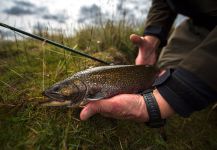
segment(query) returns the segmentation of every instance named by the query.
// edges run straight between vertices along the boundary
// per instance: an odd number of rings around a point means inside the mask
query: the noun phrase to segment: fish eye
[[[52,89],[55,91],[59,91],[60,87],[58,86],[56,86]]]

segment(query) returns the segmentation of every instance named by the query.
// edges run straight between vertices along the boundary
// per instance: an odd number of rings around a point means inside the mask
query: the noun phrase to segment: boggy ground
[[[144,123],[136,123],[131,121],[117,120],[102,117],[98,115],[94,116],[90,120],[83,122],[79,120],[79,108],[74,109],[59,107],[43,107],[37,104],[44,100],[40,93],[46,88],[56,82],[67,77],[76,72],[92,66],[101,65],[90,60],[43,43],[28,39],[18,40],[15,37],[15,41],[7,41],[1,38],[0,45],[0,135],[0,149],[61,149],[104,150],[116,149],[119,150],[135,150],[139,149],[146,150],[162,150],[166,149],[171,150],[212,150],[217,149],[217,110],[210,107],[200,112],[194,113],[191,117],[186,119],[176,116],[168,120],[165,128],[167,136],[167,142],[162,139],[157,130],[147,128]],[[43,35],[75,48],[84,50],[87,53],[107,61],[122,64],[132,64],[136,53],[128,38],[130,33],[137,32],[131,28],[118,26],[117,28],[108,25],[100,29],[86,28],[78,32],[75,37],[65,37],[62,35]]]

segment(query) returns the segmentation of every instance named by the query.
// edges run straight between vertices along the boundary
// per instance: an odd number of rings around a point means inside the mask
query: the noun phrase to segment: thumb
[[[80,115],[80,119],[84,121],[88,119],[92,116],[98,113],[99,113],[100,109],[98,109],[99,105],[98,107],[97,103],[88,103],[81,112]]]
[[[134,43],[132,44],[141,45],[145,42],[144,41],[142,37],[135,34],[131,34],[130,36],[130,40]]]

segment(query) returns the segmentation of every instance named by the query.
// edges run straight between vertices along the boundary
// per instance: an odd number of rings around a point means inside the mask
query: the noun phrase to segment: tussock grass
[[[54,83],[67,77],[76,72],[91,66],[96,66],[100,64],[84,58],[75,54],[70,53],[47,44],[29,39],[10,41],[4,41],[3,38],[0,42],[0,134],[0,149],[53,149],[72,150],[76,149],[89,150],[93,149],[106,150],[113,149],[122,150],[133,149],[160,150],[168,149],[181,150],[194,150],[192,149],[203,150],[208,149],[213,150],[217,148],[217,131],[216,127],[217,123],[217,111],[209,108],[200,112],[196,113],[189,118],[185,119],[175,116],[167,122],[166,130],[168,139],[166,142],[160,137],[157,130],[147,128],[144,123],[137,123],[130,121],[117,120],[105,118],[97,115],[85,122],[79,121],[79,108],[75,109],[55,107],[43,107],[36,103],[44,100],[41,94],[43,90]],[[140,30],[122,23],[107,22],[107,23],[98,27],[86,27],[78,31],[74,37],[66,37],[62,34],[58,35],[48,35],[43,33],[39,33],[50,38],[80,50],[107,61],[124,64],[128,64],[133,63],[136,52],[131,44],[129,40],[129,35]]]

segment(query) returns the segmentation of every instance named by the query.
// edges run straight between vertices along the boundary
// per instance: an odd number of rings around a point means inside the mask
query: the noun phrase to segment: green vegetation
[[[44,89],[54,83],[67,77],[76,72],[92,66],[101,65],[97,63],[82,57],[51,46],[44,43],[29,39],[10,41],[1,39],[0,44],[0,136],[0,149],[10,150],[19,149],[59,149],[63,150],[67,149],[72,150],[76,149],[87,150],[95,149],[98,150],[104,150],[115,149],[120,150],[131,149],[162,150],[166,149],[173,150],[212,150],[217,149],[217,113],[216,109],[207,108],[207,109],[193,114],[189,119],[184,119],[177,116],[169,119],[165,128],[168,140],[165,142],[160,136],[157,130],[148,128],[142,123],[136,123],[131,121],[117,120],[102,117],[97,115],[85,122],[79,121],[79,115],[80,109],[65,108],[59,107],[42,107],[37,103],[43,101],[41,93]],[[65,44],[107,61],[123,64],[133,63],[136,53],[129,40],[130,33],[141,33],[139,29],[137,31],[133,26],[128,26],[124,23],[114,24],[112,21],[98,27],[86,27],[78,31],[74,37],[67,37],[63,34],[55,35],[49,35],[44,32],[40,33],[49,38]]]

